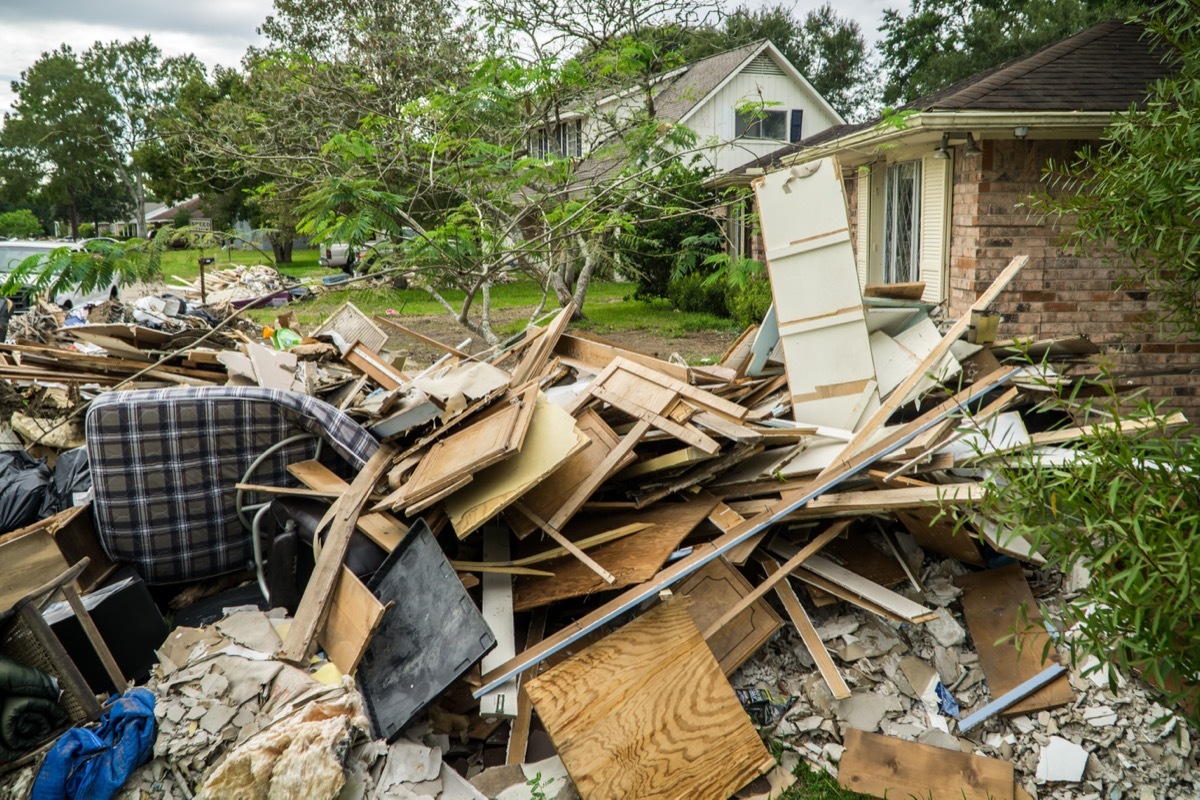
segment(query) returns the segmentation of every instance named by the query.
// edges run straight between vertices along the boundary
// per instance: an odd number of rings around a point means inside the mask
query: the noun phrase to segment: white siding
[[[870,259],[869,248],[871,224],[871,176],[869,168],[859,169],[856,180],[857,200],[856,245],[855,249],[857,274],[861,291],[869,284],[869,265]]]
[[[719,172],[729,171],[757,157],[769,154],[786,144],[786,140],[742,139],[735,141],[735,107],[750,102],[765,101],[767,109],[787,110],[802,109],[804,113],[802,135],[808,137],[837,124],[837,120],[822,107],[802,85],[785,75],[767,75],[741,72],[682,121],[695,132],[701,142],[712,142],[719,145],[712,153],[713,163]]]
[[[933,303],[940,303],[945,299],[948,258],[950,183],[952,159],[938,159],[926,155],[922,160],[922,193],[920,207],[920,246],[919,269],[920,279],[926,284],[922,300]]]

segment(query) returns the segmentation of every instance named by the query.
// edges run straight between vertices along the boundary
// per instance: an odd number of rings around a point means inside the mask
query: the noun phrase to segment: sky
[[[96,42],[125,41],[148,34],[166,55],[194,54],[210,68],[217,65],[237,66],[247,47],[260,41],[254,30],[271,11],[272,0],[206,0],[202,2],[172,2],[168,0],[0,0],[0,113],[10,110],[13,100],[10,84],[43,54],[66,44],[80,53]],[[907,7],[907,0],[835,0],[835,11],[860,23],[869,44],[877,40],[877,28],[885,6]],[[798,16],[822,0],[796,0]],[[770,4],[778,0],[748,0],[751,6]],[[737,0],[727,0],[727,5],[738,5]]]

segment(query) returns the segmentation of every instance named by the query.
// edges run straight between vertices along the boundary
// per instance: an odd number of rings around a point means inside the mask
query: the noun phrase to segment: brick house
[[[1117,289],[1115,282],[1129,265],[1100,257],[1084,257],[1063,246],[1062,230],[1032,214],[1023,204],[1031,194],[1047,190],[1043,178],[1048,161],[1068,161],[1084,146],[1097,144],[1113,113],[1144,102],[1148,84],[1167,73],[1160,51],[1154,50],[1139,27],[1112,20],[909,103],[899,110],[912,112],[903,128],[880,126],[878,121],[832,128],[726,174],[723,184],[749,183],[757,174],[833,155],[842,166],[860,284],[924,281],[926,301],[945,304],[951,317],[960,316],[1016,254],[1030,255],[1031,262],[994,307],[1003,314],[1001,336],[1059,337],[1081,333],[1103,348],[1118,372],[1150,387],[1154,396],[1200,421],[1200,344],[1165,339],[1136,325],[1150,308],[1147,292]],[[732,237],[754,253],[757,246],[737,230]]]

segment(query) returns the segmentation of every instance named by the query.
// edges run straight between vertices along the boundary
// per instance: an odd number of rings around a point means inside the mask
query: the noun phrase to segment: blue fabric
[[[101,719],[98,729],[76,728],[69,731],[57,740],[43,762],[32,790],[31,800],[111,800],[135,770],[151,757],[156,735],[153,693],[143,688],[132,688],[111,706]]]
[[[936,686],[936,691],[939,701],[939,709],[942,713],[947,715],[956,719],[960,717],[960,709],[956,701],[950,693],[940,681]]]

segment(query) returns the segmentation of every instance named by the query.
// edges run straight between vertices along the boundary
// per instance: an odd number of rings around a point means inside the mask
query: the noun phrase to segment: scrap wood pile
[[[129,782],[132,791],[229,796],[250,767],[256,795],[287,795],[300,761],[315,765],[310,796],[697,798],[778,796],[798,755],[868,795],[934,797],[1104,797],[1149,785],[1195,788],[1187,725],[1151,726],[1167,713],[1132,685],[1113,695],[1107,681],[1060,666],[1052,631],[1035,625],[1008,639],[1021,610],[1057,593],[1036,549],[979,514],[993,462],[1018,452],[1047,460],[1076,457],[1088,431],[1113,424],[1102,417],[1047,418],[1038,402],[1076,383],[1070,367],[1094,351],[1086,340],[991,344],[973,326],[1028,261],[1016,258],[963,317],[940,329],[916,286],[860,291],[845,224],[824,214],[841,206],[838,169],[768,175],[757,186],[776,305],[763,324],[744,333],[715,366],[683,366],[568,331],[572,307],[499,349],[476,355],[377,319],[446,353],[432,368],[411,372],[384,354],[388,334],[350,305],[290,351],[247,341],[197,361],[232,387],[101,396],[89,411],[87,437],[95,477],[96,533],[107,554],[132,564],[150,583],[211,578],[253,561],[250,601],[289,612],[216,614],[160,646],[153,679],[159,732],[154,758]],[[189,479],[162,455],[195,431],[158,428],[184,412],[199,419],[241,419],[253,452],[202,441],[226,481],[195,516],[140,522],[124,498],[131,472],[151,474],[135,487],[145,506]],[[303,432],[286,438],[275,417],[242,406],[270,402]],[[141,443],[137,470],[116,446],[133,432]],[[794,755],[777,765],[762,737],[781,740]]]

